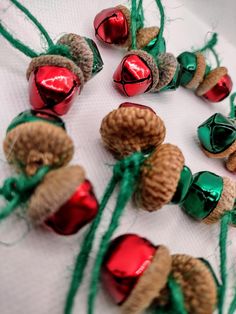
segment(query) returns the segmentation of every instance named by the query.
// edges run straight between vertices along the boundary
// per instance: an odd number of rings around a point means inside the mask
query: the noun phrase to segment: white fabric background
[[[69,237],[62,237],[41,229],[32,231],[18,244],[8,247],[0,244],[0,314],[62,314],[65,296],[69,283],[74,261],[86,228],[76,235]],[[111,174],[111,168],[106,164],[113,164],[114,160],[101,143],[99,133],[100,122],[106,114],[128,99],[120,95],[113,89],[111,78],[115,68],[122,58],[123,52],[115,49],[106,47],[98,43],[105,64],[103,71],[87,84],[71,110],[64,118],[68,131],[75,143],[76,153],[73,162],[84,166],[88,177],[93,183],[99,200]],[[197,126],[215,112],[229,114],[229,100],[216,104],[206,103],[190,92],[181,88],[177,91],[171,93],[141,95],[128,100],[152,107],[165,121],[167,132],[166,142],[177,144],[182,149],[187,163],[193,171],[209,170],[221,175],[234,176],[225,170],[222,160],[212,160],[203,155],[198,146],[196,135]],[[173,253],[185,253],[206,258],[210,261],[217,272],[218,266],[218,225],[207,226],[189,219],[177,206],[167,206],[158,212],[150,214],[135,208],[128,204],[119,227],[115,235],[132,232],[148,238],[155,243],[167,245]],[[168,50],[176,55],[192,47],[199,48],[206,38],[207,32],[220,29],[222,31],[217,49],[223,64],[228,67],[232,79],[236,82],[236,73],[235,46],[226,39],[229,33],[234,34],[236,20],[234,20],[234,29],[222,27],[222,21],[228,21],[228,16],[221,14],[220,6],[232,5],[226,12],[235,12],[236,6],[234,1],[217,2],[218,7],[204,5],[209,1],[197,1],[178,0],[164,1],[167,19],[165,34]],[[66,32],[74,32],[94,38],[93,19],[97,12],[104,8],[119,4],[119,1],[91,0],[84,1],[66,0],[21,0],[43,24],[54,40]],[[0,37],[0,142],[4,139],[6,129],[11,120],[19,113],[29,108],[25,73],[29,59],[11,47],[4,39]],[[43,43],[39,39],[38,34],[22,15],[10,6],[7,0],[0,0],[0,17],[17,36],[39,51]],[[19,238],[25,229],[25,222],[14,217],[0,224],[0,240],[10,242]],[[118,309],[102,290],[97,300],[96,313],[119,313]],[[89,269],[76,301],[74,313],[86,314],[86,296],[89,274]],[[152,1],[144,1],[148,25],[159,23],[158,13]],[[228,266],[231,279],[235,277],[236,241],[229,241],[230,260]],[[7,164],[1,148],[0,174],[1,180],[14,173]],[[106,210],[99,233],[100,235],[109,221],[114,204],[113,199]],[[209,9],[211,18],[209,25],[204,18],[203,9]],[[230,229],[230,240],[236,239],[236,230]],[[95,248],[90,259],[93,261],[96,250]]]

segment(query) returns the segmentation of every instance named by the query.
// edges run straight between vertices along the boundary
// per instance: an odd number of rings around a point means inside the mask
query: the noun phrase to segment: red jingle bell
[[[116,303],[119,304],[123,303],[128,297],[141,276],[151,262],[157,248],[149,242],[149,241],[134,234],[127,234],[119,237],[112,241],[104,259],[102,270],[102,279],[103,283]]]
[[[135,54],[129,54],[125,56],[117,68],[113,76],[113,80],[117,88],[123,93],[127,96],[133,96],[141,94],[147,92],[152,86],[153,82],[152,71],[144,60],[139,56]]]
[[[118,44],[116,45],[122,44],[126,41],[129,35],[129,28],[127,20],[125,14],[118,8],[120,7],[116,7],[114,8],[110,8],[103,10],[95,16],[94,23],[95,33],[96,37],[103,42],[109,44]]]
[[[212,102],[219,102],[225,99],[230,93],[232,89],[233,84],[231,78],[227,73],[226,75],[222,76],[218,82],[218,83],[202,96],[203,97],[209,101]]]
[[[41,66],[31,73],[29,81],[29,92],[30,102],[33,109],[37,110],[41,110],[61,116],[67,113],[71,106],[75,98],[80,91],[80,83],[78,77],[73,73],[66,68],[62,67],[54,66]]]
[[[124,108],[133,107],[143,109],[149,110],[155,114],[156,114],[154,110],[148,106],[134,103],[129,102],[125,102],[121,104],[120,104],[119,108]]]
[[[46,226],[50,227],[55,233],[62,235],[70,235],[74,234],[84,226],[88,223],[94,219],[98,211],[98,203],[94,193],[93,188],[91,184],[87,179],[81,184],[80,184],[74,193],[66,203],[57,211],[50,217],[45,221]]]

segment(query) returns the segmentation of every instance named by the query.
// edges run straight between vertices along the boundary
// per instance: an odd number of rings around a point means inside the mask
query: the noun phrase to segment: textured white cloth
[[[18,244],[8,247],[0,244],[0,314],[57,314],[62,313],[66,293],[69,285],[74,259],[79,249],[85,229],[74,236],[64,237],[40,229],[33,230]],[[123,52],[97,43],[105,64],[103,71],[87,84],[71,110],[64,118],[69,133],[74,140],[76,151],[73,163],[84,165],[88,177],[93,183],[99,200],[111,175],[111,168],[107,165],[114,163],[114,159],[104,148],[100,140],[99,129],[102,118],[121,103],[128,100],[113,89],[111,78],[115,68],[122,58]],[[208,159],[201,151],[197,142],[196,127],[215,112],[229,114],[229,100],[216,104],[206,103],[189,91],[180,88],[175,92],[168,92],[161,94],[148,94],[130,99],[130,101],[150,106],[164,119],[167,130],[166,142],[178,145],[182,150],[186,159],[186,164],[194,171],[209,170],[221,175],[235,177],[224,168],[223,160]],[[218,241],[219,225],[209,226],[191,220],[176,206],[168,206],[155,213],[148,213],[136,209],[129,203],[115,236],[125,233],[136,233],[149,239],[155,243],[167,245],[173,253],[185,253],[209,259],[217,273],[219,261],[218,256]],[[91,0],[82,1],[68,0],[21,0],[42,23],[54,39],[67,32],[72,32],[94,38],[93,19],[97,12],[104,8],[119,4],[119,1]],[[11,120],[19,113],[29,108],[26,79],[25,75],[29,59],[13,48],[2,38],[0,38],[0,142],[4,139],[6,129]],[[207,24],[207,19],[203,21],[200,17],[206,1],[198,1],[199,5],[191,11],[191,1],[178,0],[164,1],[167,19],[165,34],[168,50],[176,55],[185,50],[201,47],[209,31],[217,31],[216,23]],[[42,50],[38,33],[22,15],[10,6],[8,0],[0,0],[0,19],[19,37],[38,51]],[[218,51],[223,64],[228,68],[233,81],[236,81],[236,48],[222,33],[219,39]],[[25,223],[14,218],[0,223],[0,240],[12,242],[25,232]],[[119,313],[118,309],[102,290],[97,300],[96,313]],[[76,301],[74,313],[86,314],[86,296],[89,279],[89,268]],[[148,25],[159,23],[159,17],[153,1],[143,1]],[[229,273],[232,279],[235,273],[236,241],[229,241]],[[6,163],[5,158],[1,149],[0,173],[1,181],[13,172]],[[114,198],[106,209],[99,235],[103,232],[110,219],[114,204]],[[211,6],[211,21],[226,20],[227,16],[222,16],[219,9],[214,11]],[[235,12],[236,3],[223,1],[221,5],[232,5],[232,9],[227,11]],[[236,229],[230,228],[230,240],[236,239]],[[227,30],[233,34],[236,24],[236,19],[234,19],[234,29]],[[93,261],[96,251],[95,247],[90,260]]]

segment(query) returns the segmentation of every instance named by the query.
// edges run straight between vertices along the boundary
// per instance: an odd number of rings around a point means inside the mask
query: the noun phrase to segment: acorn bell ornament
[[[73,142],[66,132],[65,125],[59,117],[48,113],[29,110],[20,114],[12,121],[7,130],[6,137],[3,144],[4,152],[9,163],[14,165],[16,169],[20,173],[18,177],[7,178],[4,182],[0,190],[0,194],[6,199],[6,205],[0,211],[0,220],[8,217],[18,207],[27,204],[25,213],[27,218],[34,225],[46,226],[58,234],[65,235],[70,235],[75,233],[79,230],[96,216],[98,208],[98,204],[91,183],[86,179],[84,169],[79,166],[71,166],[65,167],[73,157],[74,149]]]
[[[180,254],[171,255],[168,249],[162,245],[155,246],[150,241],[135,234],[124,234],[113,240],[110,244],[104,258],[101,273],[101,278],[103,285],[112,298],[120,307],[122,314],[140,314],[151,308],[154,310],[162,309],[162,313],[169,309],[168,313],[174,313],[176,309],[182,308],[183,313],[208,314],[212,314],[217,306],[217,290],[218,288],[215,275],[210,265],[203,260],[186,255]],[[176,301],[173,297],[173,291],[177,292],[178,287],[181,298]]]
[[[231,110],[230,115],[231,116],[227,117],[219,113],[214,114],[199,126],[197,131],[199,140],[203,151],[208,157],[213,158],[226,158],[226,166],[229,171],[234,172],[236,171],[236,140],[235,111],[235,107],[234,102],[236,95],[236,93],[233,93],[230,98],[231,104]]]
[[[93,313],[102,262],[110,240],[119,223],[128,201],[133,197],[136,205],[144,210],[151,212],[159,209],[168,204],[178,204],[189,216],[206,223],[214,223],[220,220],[222,229],[222,243],[226,245],[228,225],[235,222],[234,202],[236,197],[236,183],[229,178],[224,178],[208,172],[193,175],[190,169],[186,166],[183,154],[177,146],[170,144],[163,144],[165,136],[165,128],[162,121],[150,107],[131,103],[124,103],[104,117],[102,121],[100,131],[103,143],[119,160],[113,168],[113,173],[102,198],[98,213],[83,241],[76,263],[72,280],[66,302],[65,311],[69,313],[73,306],[75,295],[81,284],[88,259],[88,254],[91,250],[97,229],[103,216],[105,207],[117,184],[119,183],[119,188],[115,206],[110,223],[106,231],[104,232],[98,247],[90,282],[88,305],[88,312]],[[105,272],[104,279],[108,283],[109,288],[117,303],[125,302],[136,281],[138,274],[134,275],[130,281],[117,280],[112,275]],[[131,303],[136,312],[136,306],[141,299],[138,293],[137,302],[133,298]],[[132,313],[133,307],[127,307],[127,313]],[[150,246],[150,250],[144,251],[148,254],[154,249]],[[157,290],[155,285],[154,289],[155,299]],[[146,290],[141,288],[142,293]],[[113,267],[116,268],[116,262]]]
[[[100,12],[95,16],[94,21],[94,26],[96,38],[102,42],[109,45],[113,45],[127,49],[130,49],[132,44],[131,23],[132,18],[131,13],[129,9],[123,5],[119,5],[112,8],[105,9]],[[159,27],[144,27],[144,15],[143,11],[142,0],[138,1],[137,9],[136,22],[136,34],[137,48],[141,49],[145,47],[157,37],[159,31]]]
[[[113,79],[115,87],[122,93],[129,97],[148,92],[156,92],[175,89],[179,86],[181,70],[175,57],[170,53],[166,53],[166,48],[165,41],[163,37],[164,23],[165,19],[163,6],[159,0],[157,3],[161,17],[161,24],[160,29],[155,27],[139,29],[136,20],[139,15],[137,14],[136,1],[133,1],[130,23],[130,37],[131,45],[129,48],[130,51],[126,54],[114,72]]]
[[[202,97],[207,100],[211,102],[219,102],[225,99],[231,92],[233,84],[230,76],[229,76],[227,68],[221,66],[216,52],[214,47],[217,43],[217,35],[215,32],[212,37],[208,43],[204,47],[198,51],[194,52],[184,52],[179,55],[177,59],[179,63],[182,67],[181,84],[182,86],[195,91],[196,95]],[[213,69],[208,65],[204,52],[208,50],[212,52],[216,60],[217,67]]]
[[[92,77],[102,70],[103,62],[95,42],[91,39],[74,34],[67,34],[61,37],[55,45],[48,33],[35,17],[21,4],[16,0],[12,1],[12,3],[27,16],[32,23],[37,27],[48,46],[46,51],[42,53],[38,53],[17,39],[1,24],[0,32],[11,45],[32,59],[27,70],[27,79],[29,82],[29,97],[30,103],[33,109],[55,114],[60,116],[66,114],[69,110],[75,98],[81,91],[85,83]]]

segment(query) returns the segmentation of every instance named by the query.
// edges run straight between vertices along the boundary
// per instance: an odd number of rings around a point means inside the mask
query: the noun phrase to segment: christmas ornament
[[[48,46],[47,51],[39,54],[29,47],[17,39],[0,23],[0,32],[10,44],[32,59],[27,71],[27,78],[29,82],[29,97],[31,105],[33,109],[51,113],[58,115],[63,115],[67,113],[71,106],[77,94],[80,93],[85,83],[93,76],[102,70],[103,64],[101,57],[96,45],[91,39],[74,34],[67,34],[61,37],[55,45],[52,40],[44,28],[30,12],[21,4],[16,0],[10,0],[19,10],[23,12],[38,29],[46,41]]]
[[[66,132],[64,122],[58,117],[47,113],[30,110],[19,114],[9,125],[4,143],[4,151],[8,162],[13,164],[21,174],[17,177],[9,178],[4,181],[3,185],[0,189],[0,193],[7,201],[6,206],[0,210],[0,219],[7,218],[17,207],[28,203],[26,211],[26,215],[34,225],[44,225],[61,235],[70,235],[75,233],[97,215],[98,205],[91,183],[85,177],[85,171],[79,166],[73,166],[65,167],[73,157],[74,149],[72,141]]]
[[[235,141],[236,139],[235,116],[235,107],[234,102],[236,95],[234,92],[230,97],[231,105],[231,112],[229,118],[219,113],[213,115],[204,122],[198,127],[198,137],[202,147],[202,149],[207,156],[213,158],[227,158],[226,162],[226,166],[229,171],[236,172],[236,145]]]
[[[200,96],[211,102],[219,102],[225,99],[230,93],[232,89],[232,81],[230,77],[226,68],[221,66],[216,52],[215,51],[214,47],[217,43],[217,35],[218,34],[214,33],[211,39],[203,48],[198,51],[194,52],[184,52],[179,55],[177,59],[181,66],[182,66],[181,85],[189,89],[194,90],[197,96]],[[216,60],[217,68],[213,69],[208,65],[205,57],[203,53],[209,50],[212,52]]]
[[[35,190],[29,202],[28,214],[32,222],[36,225],[44,224],[57,233],[63,235],[70,235],[75,233],[85,225],[91,221],[96,216],[98,208],[98,204],[95,196],[93,190],[91,183],[85,179],[84,169],[79,166],[71,166],[52,171],[45,176],[42,182]]]
[[[94,24],[95,34],[98,39],[104,43],[110,45],[112,44],[118,46],[129,49],[131,48],[131,19],[134,18],[131,14],[129,9],[122,5],[112,8],[105,9],[98,13],[94,20]],[[136,34],[137,48],[140,49],[146,47],[150,42],[155,41],[159,31],[159,27],[144,27],[144,15],[143,11],[142,0],[140,0],[136,9],[137,10],[136,17]],[[133,6],[136,5],[136,0],[133,4]]]
[[[120,305],[122,313],[142,313],[152,305],[154,310],[162,309],[164,314],[169,309],[168,313],[213,313],[217,304],[217,284],[211,268],[208,268],[207,264],[201,260],[187,255],[176,254],[171,256],[168,249],[164,245],[155,246],[147,240],[135,234],[125,234],[113,240],[110,244],[103,261],[101,277],[103,284],[116,303]],[[181,304],[175,301],[174,294],[180,295]]]
[[[131,51],[127,53],[117,68],[113,76],[114,83],[118,90],[125,94],[127,96],[133,96],[148,92],[155,91],[160,78],[159,73],[157,55],[158,53],[165,52],[165,42],[162,36],[164,24],[164,13],[162,5],[160,1],[157,1],[161,16],[161,26],[160,30],[157,28],[145,29],[145,37],[144,33],[140,36],[138,30],[139,24],[137,24],[137,20],[140,15],[138,12],[136,5],[136,1],[132,1],[132,8],[130,28]],[[141,2],[140,6],[142,6]]]
[[[80,252],[76,261],[75,268],[67,298],[65,309],[65,313],[71,313],[76,293],[81,284],[90,251],[106,205],[118,182],[120,186],[114,211],[109,225],[100,242],[91,277],[88,302],[88,313],[93,314],[95,300],[98,288],[99,275],[105,253],[108,248],[110,239],[118,226],[122,214],[129,199],[133,196],[136,204],[141,208],[147,211],[155,211],[167,204],[178,204],[189,216],[208,224],[221,221],[221,254],[226,248],[227,229],[230,223],[235,223],[235,215],[234,204],[236,196],[236,184],[231,178],[223,178],[207,171],[192,175],[191,171],[185,164],[183,154],[177,146],[170,144],[162,144],[165,134],[164,124],[155,114],[152,109],[131,103],[126,103],[110,113],[103,119],[100,130],[103,142],[110,151],[120,159],[113,169],[113,175],[108,185],[101,202],[98,213],[83,241]],[[111,274],[105,273],[104,279],[115,299],[119,303],[126,302],[126,298],[132,295],[133,287],[138,279],[138,274],[131,276],[130,281],[115,280]],[[134,313],[139,313],[134,305],[138,302],[131,302],[132,306],[127,308],[126,313],[132,313],[134,307]],[[132,268],[126,268],[132,274]],[[141,288],[142,293],[146,290]],[[142,298],[137,297],[137,301]],[[114,270],[117,264],[115,263]]]

